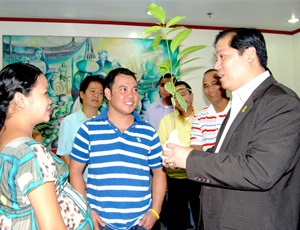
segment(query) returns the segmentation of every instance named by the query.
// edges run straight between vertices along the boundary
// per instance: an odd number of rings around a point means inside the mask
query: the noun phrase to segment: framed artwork
[[[79,96],[79,88],[82,81],[87,75],[99,75],[104,79],[110,70],[120,67],[127,68],[136,73],[138,83],[140,99],[136,111],[143,117],[147,108],[151,103],[160,98],[159,92],[157,86],[158,81],[161,76],[159,68],[153,68],[164,60],[169,59],[166,41],[162,41],[155,53],[152,49],[152,44],[153,40],[149,39],[100,38],[90,37],[64,37],[42,36],[17,36],[3,35],[3,67],[11,63],[20,62],[29,63],[39,68],[47,78],[49,85],[49,96],[53,102],[51,107],[52,111],[49,122],[37,125],[36,129],[40,131],[44,139],[45,146],[52,150],[57,149],[59,125],[63,118],[72,113],[77,111],[80,107]],[[171,60],[175,65],[178,52],[177,50]],[[107,107],[105,100],[100,109]],[[179,71],[174,74],[179,76]]]

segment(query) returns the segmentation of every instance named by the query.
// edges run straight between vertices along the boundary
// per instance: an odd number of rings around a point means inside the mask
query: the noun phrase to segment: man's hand
[[[99,225],[101,225],[103,227],[107,226],[105,224],[100,217],[96,211],[92,210],[90,210],[91,212],[93,222],[94,228],[94,230],[100,230]]]
[[[140,226],[144,226],[147,229],[151,229],[157,220],[157,216],[153,213],[154,212],[148,211],[144,216],[138,225]]]
[[[185,169],[186,167],[186,161],[188,156],[193,149],[194,148],[187,147],[183,147],[175,144],[169,143],[168,143],[167,147],[173,151],[165,151],[164,150],[163,155],[168,156],[168,158],[164,159],[163,163],[164,167],[175,169],[176,168],[180,168]]]

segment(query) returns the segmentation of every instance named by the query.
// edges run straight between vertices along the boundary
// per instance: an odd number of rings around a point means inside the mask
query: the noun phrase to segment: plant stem
[[[175,110],[176,112],[175,105],[173,105],[174,121],[174,129],[176,129],[176,119],[175,114],[176,116]],[[175,94],[173,97],[175,101]]]
[[[170,70],[171,78],[174,85],[175,82],[175,78],[172,73],[173,69],[171,56],[170,51],[169,44],[166,33],[166,30],[164,30],[164,37],[166,42],[167,48],[170,64]],[[176,113],[175,113],[176,111],[175,104],[172,103],[173,105],[174,122],[174,129],[176,129],[176,119],[175,117]],[[170,95],[173,97],[173,101],[175,102],[175,94]]]

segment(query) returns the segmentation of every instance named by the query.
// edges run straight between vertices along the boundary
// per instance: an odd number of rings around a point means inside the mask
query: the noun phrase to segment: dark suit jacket
[[[300,201],[300,165],[299,161],[300,151],[300,104],[299,99],[293,91],[277,83],[273,77],[269,77],[254,91],[234,120],[218,153],[210,153],[193,150],[187,160],[187,178],[205,183],[201,195],[201,211],[205,230],[231,229],[264,230],[273,229],[288,230],[297,229]],[[221,127],[217,140],[218,141],[230,115],[229,114]]]

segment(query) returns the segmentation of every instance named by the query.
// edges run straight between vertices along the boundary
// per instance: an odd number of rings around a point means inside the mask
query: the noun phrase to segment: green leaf
[[[173,97],[171,97],[171,101],[173,106],[175,107],[176,103]]]
[[[164,86],[167,91],[172,95],[174,95],[176,93],[176,89],[174,85],[174,84],[171,83],[173,82],[167,82]]]
[[[180,26],[173,28],[166,33],[166,38],[168,34],[177,30],[181,29],[185,29],[187,28],[183,26]]]
[[[143,71],[143,73],[147,73],[149,71],[153,69],[147,69]]]
[[[152,35],[150,35],[144,38],[144,40],[147,39],[153,39],[154,37],[163,36],[159,34],[155,34],[157,35],[154,34]]]
[[[188,74],[181,74],[183,75],[175,76],[174,80],[175,78],[177,82],[178,80],[179,82],[180,78],[181,78],[187,75]]]
[[[160,68],[160,66],[156,66],[150,69],[147,69],[143,71],[145,73],[156,68]]]
[[[162,67],[160,67],[160,72],[163,77],[168,71],[166,68]]]
[[[181,51],[177,56],[177,60],[178,60],[184,56],[184,55],[189,54],[204,48],[208,46],[204,45],[201,45],[199,46],[194,46],[188,47]]]
[[[163,77],[169,70],[171,65],[170,63],[170,60],[165,60],[161,63],[160,67],[160,71]]]
[[[180,80],[181,75],[179,76],[174,76],[173,79],[174,84],[179,80]]]
[[[169,69],[171,65],[170,62],[170,60],[164,60],[161,65],[161,67],[166,67],[164,68]]]
[[[186,30],[179,32],[173,39],[171,43],[171,50],[174,54],[174,52],[185,39],[189,36],[192,31],[192,29],[186,29]]]
[[[157,48],[159,44],[162,39],[163,36],[161,35],[159,36],[153,41],[152,45],[152,49],[155,51]]]
[[[154,26],[150,27],[146,29],[142,32],[142,35],[147,34],[154,33],[164,29],[163,27],[159,26]]]
[[[184,65],[190,62],[201,58],[198,57],[196,58],[190,59],[183,63],[178,66],[175,71],[176,71]]]
[[[156,5],[156,4],[152,4],[148,6],[148,9],[152,16],[153,16],[159,20],[162,24],[165,24],[165,20],[166,16],[165,12],[162,7]]]
[[[178,77],[179,81],[180,79],[181,78],[185,76],[189,74],[183,74],[179,76]]]
[[[166,28],[170,28],[169,27],[174,25],[181,21],[181,20],[185,18],[185,16],[178,16],[173,18],[167,23]]]
[[[179,92],[177,92],[176,91],[175,96],[180,106],[186,111],[187,110],[187,106],[186,102],[182,96],[181,96]]]

